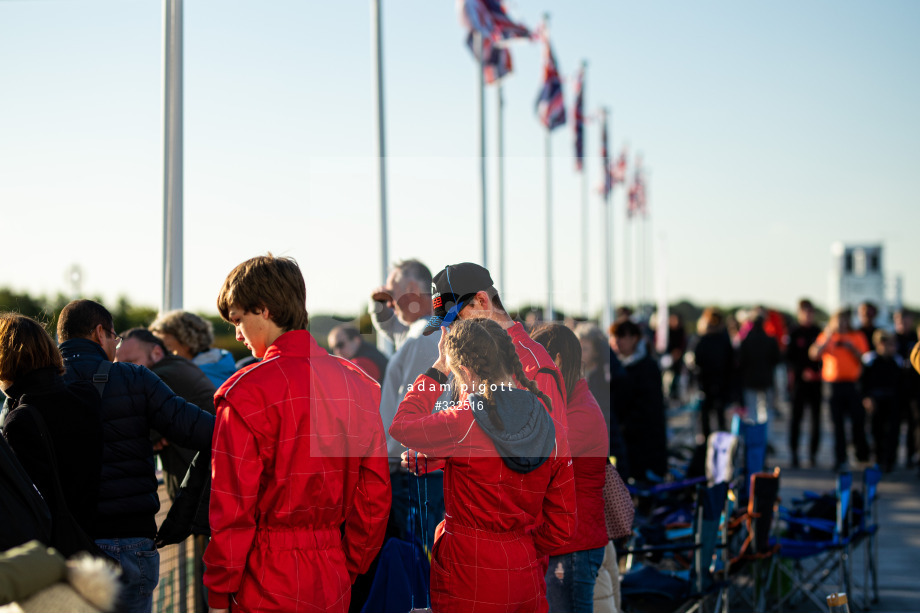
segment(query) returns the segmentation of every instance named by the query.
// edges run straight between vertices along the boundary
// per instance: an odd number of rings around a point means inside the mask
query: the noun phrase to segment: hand
[[[169,442],[165,438],[161,438],[160,440],[153,443],[153,452],[159,452],[169,445]]]
[[[446,364],[446,339],[448,335],[448,330],[446,326],[441,326],[441,335],[438,347],[439,354],[438,358],[432,367],[446,375],[450,372]]]
[[[863,398],[863,406],[869,414],[873,413],[875,408],[873,400],[869,397]]]
[[[415,468],[418,467],[421,473],[425,473],[424,468],[431,459],[425,454],[409,449],[401,454],[401,467],[407,470],[411,473],[416,474]]]
[[[393,297],[389,289],[386,288],[386,286],[380,286],[373,290],[371,296],[372,300],[377,301],[375,302],[385,303],[389,306],[392,301],[393,301]]]
[[[230,610],[228,609],[213,608],[209,608],[209,612],[215,614],[226,614],[230,612]]]

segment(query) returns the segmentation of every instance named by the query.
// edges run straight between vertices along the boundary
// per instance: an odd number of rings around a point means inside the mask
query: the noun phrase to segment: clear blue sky
[[[832,241],[884,242],[888,275],[903,274],[908,304],[920,305],[920,118],[920,3],[911,1],[647,2],[511,2],[509,12],[533,27],[547,10],[569,108],[578,63],[588,60],[587,97],[589,112],[604,104],[613,111],[613,150],[627,143],[644,154],[654,235],[664,237],[669,297],[721,303],[764,302],[789,308],[803,294],[825,304]],[[356,313],[379,278],[370,4],[368,0],[185,0],[185,303],[190,309],[211,311],[224,276],[241,260],[268,251],[297,257],[306,273],[310,312]],[[85,272],[84,292],[157,306],[162,266],[162,6],[159,0],[1,0],[0,5],[0,205],[4,243],[0,285],[38,293],[66,292],[65,270],[76,262]],[[475,71],[452,0],[383,0],[390,213],[390,260],[418,256],[435,271],[447,264],[481,257],[477,188]],[[513,47],[515,73],[506,81],[507,280],[496,280],[509,305],[545,300],[544,135],[532,111],[540,80],[541,49],[526,43]],[[573,170],[571,125],[553,132],[556,306],[569,311],[580,307],[580,178]],[[592,311],[601,299],[599,162],[590,159]],[[616,300],[632,295],[624,285],[623,191],[614,200]],[[490,160],[490,259],[497,255],[494,160]],[[495,91],[487,96],[490,156],[494,150]],[[598,126],[591,124],[587,136],[588,153],[598,155]]]

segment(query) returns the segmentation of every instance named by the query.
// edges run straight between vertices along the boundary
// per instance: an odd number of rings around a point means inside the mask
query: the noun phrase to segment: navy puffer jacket
[[[94,538],[143,537],[153,538],[156,533],[155,515],[159,508],[153,448],[150,439],[150,430],[155,429],[170,442],[198,450],[210,449],[214,426],[214,416],[179,397],[157,376],[145,367],[128,363],[113,363],[110,369],[102,400],[104,451]],[[66,366],[65,381],[92,380],[102,361],[107,360],[104,350],[96,343],[87,339],[71,339],[60,345]]]

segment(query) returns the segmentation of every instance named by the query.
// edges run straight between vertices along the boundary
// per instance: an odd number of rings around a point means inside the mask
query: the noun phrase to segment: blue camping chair
[[[842,472],[837,476],[835,520],[809,516],[807,507],[795,510],[780,507],[780,518],[786,528],[786,536],[774,540],[780,546],[779,557],[791,566],[791,572],[782,564],[776,568],[793,583],[793,589],[775,604],[776,611],[781,611],[784,604],[801,595],[808,597],[821,612],[826,608],[825,596],[832,592],[850,592],[851,583],[849,561],[852,539],[850,535],[853,479],[851,472]],[[835,570],[840,582],[829,589],[821,590]]]
[[[638,563],[623,575],[621,583],[621,596],[625,609],[635,611],[687,611],[702,610],[703,604],[714,596],[715,602],[714,611],[723,611],[727,606],[727,582],[715,580],[712,571],[715,559],[725,554],[724,531],[721,531],[729,484],[722,482],[710,487],[700,484],[696,487],[697,502],[693,515],[691,539],[682,539],[669,543],[635,547],[628,549],[629,555],[669,555],[674,563],[685,568],[677,571],[659,568],[647,562]]]
[[[878,579],[878,542],[877,535],[879,527],[877,513],[878,488],[882,475],[880,468],[876,465],[863,470],[863,509],[854,509],[853,514],[855,529],[853,537],[853,546],[855,550],[860,545],[864,545],[864,554],[863,581],[862,585],[863,609],[867,610],[869,606],[869,583],[871,575],[872,598],[871,603],[875,604],[879,602]]]

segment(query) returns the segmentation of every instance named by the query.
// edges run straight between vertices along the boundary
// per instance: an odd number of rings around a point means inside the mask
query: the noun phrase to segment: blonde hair
[[[193,357],[209,349],[214,339],[212,323],[195,314],[181,310],[174,310],[159,315],[149,326],[149,332],[167,334],[175,337],[178,342],[188,347]]]

